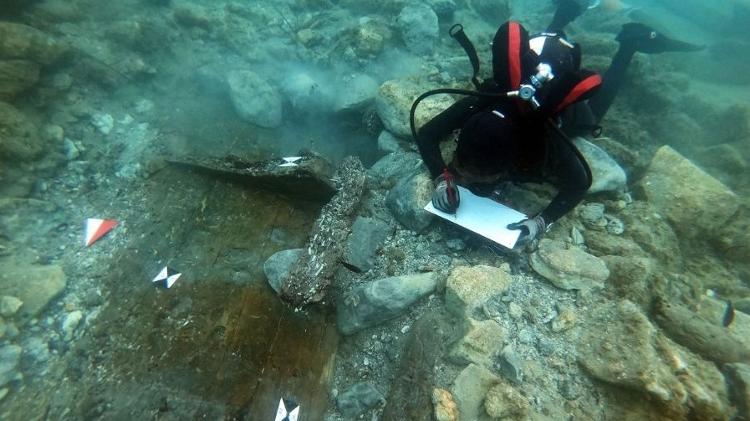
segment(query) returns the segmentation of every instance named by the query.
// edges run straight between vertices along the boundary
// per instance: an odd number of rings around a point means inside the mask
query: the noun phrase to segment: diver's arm
[[[433,178],[437,178],[447,166],[442,157],[440,147],[440,142],[451,132],[461,128],[464,122],[473,114],[479,110],[490,105],[498,99],[469,96],[460,100],[433,118],[421,127],[418,131],[417,145],[423,160],[430,172]]]
[[[578,154],[571,150],[571,145],[560,143],[553,145],[557,150],[555,161],[549,170],[555,174],[553,183],[558,190],[557,194],[546,208],[540,214],[546,223],[550,224],[557,220],[572,210],[582,201],[590,187],[591,181],[586,170],[585,163],[581,162],[581,158]],[[562,140],[553,138],[553,141],[562,142]]]

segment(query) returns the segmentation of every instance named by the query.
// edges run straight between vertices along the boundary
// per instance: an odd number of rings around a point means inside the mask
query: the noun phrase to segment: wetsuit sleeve
[[[454,104],[433,118],[418,130],[417,145],[420,153],[425,164],[434,178],[438,176],[443,170],[447,166],[442,157],[440,149],[440,142],[444,140],[446,136],[453,131],[461,128],[466,120],[473,114],[482,109],[492,104],[497,99],[468,96]]]
[[[580,160],[578,156],[563,140],[553,136],[552,140],[553,144],[550,156],[550,164],[547,170],[550,174],[552,182],[558,190],[557,194],[546,208],[540,214],[548,224],[554,222],[572,210],[582,201],[590,187],[590,183],[584,165]]]

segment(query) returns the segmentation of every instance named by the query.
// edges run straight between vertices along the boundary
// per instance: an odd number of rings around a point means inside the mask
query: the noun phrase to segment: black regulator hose
[[[442,88],[428,91],[420,95],[414,102],[410,111],[410,127],[414,140],[419,143],[418,133],[416,129],[415,120],[415,113],[417,108],[422,101],[428,97],[440,94],[454,94],[479,97],[500,99],[511,97],[506,93],[498,93],[480,92],[462,89],[446,88]],[[589,165],[585,158],[569,136],[551,119],[547,119],[547,123],[564,141],[577,157],[584,168],[586,174],[587,182],[587,191],[593,183],[593,176]]]

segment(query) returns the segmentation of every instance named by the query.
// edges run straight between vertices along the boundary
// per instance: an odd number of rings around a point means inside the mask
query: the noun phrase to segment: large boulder
[[[407,5],[398,16],[396,22],[399,27],[402,39],[409,50],[416,54],[431,54],[438,39],[439,34],[438,17],[436,13],[429,5],[420,2]]]
[[[410,152],[399,152],[390,153],[379,160],[368,170],[368,176],[377,181],[382,187],[390,189],[399,181],[416,173],[421,168],[422,160],[418,153]]]
[[[504,268],[499,268],[483,265],[475,266],[457,266],[451,272],[446,283],[445,301],[447,310],[459,318],[464,318],[467,312],[471,312],[493,297],[502,294],[508,288],[512,281],[509,271]]]
[[[39,80],[40,65],[31,61],[25,60],[0,60],[0,98],[6,99],[11,98],[24,91],[34,86]]]
[[[564,243],[554,240],[544,239],[540,242],[538,250],[531,255],[530,262],[533,269],[543,277],[559,288],[566,289],[587,290],[603,287],[603,283],[609,276],[609,271],[604,261],[576,247],[567,247]]]
[[[430,201],[434,190],[433,181],[424,173],[419,173],[411,177],[402,179],[388,194],[386,198],[386,205],[398,222],[407,228],[416,232],[422,232],[433,222],[433,215],[424,210],[424,206]]]
[[[26,25],[8,22],[0,22],[0,59],[19,59],[32,61],[39,64],[46,65],[54,63],[56,61],[68,51],[68,46],[63,43],[58,42],[46,33]]]
[[[0,289],[6,294],[19,298],[23,303],[17,315],[21,319],[25,320],[36,316],[46,307],[48,303],[62,292],[66,285],[66,277],[61,267],[56,265],[42,266],[13,266],[7,265],[0,274]]]
[[[358,74],[343,81],[340,92],[336,97],[336,101],[334,107],[337,112],[355,111],[363,109],[373,101],[378,90],[379,84],[371,77],[364,74]]]
[[[695,419],[728,419],[731,409],[726,385],[721,374],[714,364],[699,358],[681,348],[659,333],[639,307],[630,301],[624,300],[613,306],[609,303],[598,306],[594,311],[578,343],[577,351],[579,363],[596,379],[615,385],[640,392],[661,403],[663,410],[673,416],[668,419],[688,419],[688,414]]]
[[[44,144],[34,124],[27,120],[26,116],[11,105],[4,102],[0,101],[0,160],[9,162],[28,161],[33,160],[40,157],[43,152]]]
[[[663,146],[656,153],[646,174],[640,184],[647,198],[669,221],[677,232],[688,238],[713,238],[738,210],[739,202],[738,196],[719,181],[702,170],[669,146]]]
[[[230,72],[226,77],[231,100],[238,115],[249,123],[266,128],[276,128],[282,124],[282,98],[280,94],[270,81],[249,70],[238,70]]]
[[[586,160],[592,172],[592,183],[588,193],[609,192],[622,192],[626,190],[627,186],[627,175],[620,165],[602,149],[596,145],[580,137],[574,138],[574,143]]]
[[[424,86],[414,79],[398,79],[384,82],[379,89],[375,101],[377,113],[387,130],[400,138],[411,139],[412,135],[410,127],[410,110],[415,99],[424,92],[435,87]],[[453,104],[455,100],[447,95],[434,95],[421,102],[415,113],[415,124],[418,129],[433,117]]]
[[[433,273],[420,274],[386,278],[374,281],[355,289],[340,299],[337,305],[337,325],[340,332],[345,335],[349,335],[384,322],[405,313],[412,304],[431,293],[436,289],[438,281],[437,275]]]

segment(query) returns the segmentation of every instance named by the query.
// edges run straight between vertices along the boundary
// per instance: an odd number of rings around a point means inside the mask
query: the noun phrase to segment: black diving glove
[[[435,179],[436,187],[432,197],[432,203],[435,208],[445,213],[454,214],[457,210],[460,204],[460,194],[453,175],[446,169],[445,169],[441,175]]]
[[[639,23],[626,23],[622,28],[616,39],[622,46],[627,46],[632,47],[636,51],[649,54],[653,54],[667,52],[691,52],[703,50],[706,46],[697,45],[671,39],[660,33],[647,25]]]
[[[542,216],[539,215],[532,218],[526,219],[519,222],[507,225],[507,229],[512,230],[521,230],[521,236],[518,242],[520,244],[525,244],[533,241],[541,237],[547,229],[547,226]]]

